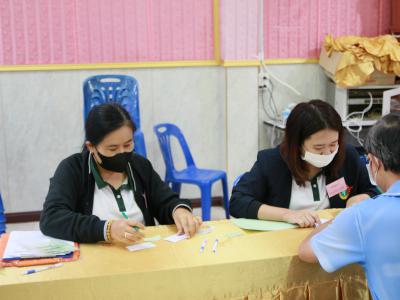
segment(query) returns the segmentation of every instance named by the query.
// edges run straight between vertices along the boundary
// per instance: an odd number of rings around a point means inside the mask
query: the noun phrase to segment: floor
[[[6,231],[8,232],[18,230],[38,230],[39,228],[39,223],[37,222],[29,222],[25,223],[19,223],[7,224],[6,227],[7,225]],[[211,215],[211,219],[214,220],[218,220],[225,219],[225,212],[223,208],[221,207],[212,207]],[[195,208],[194,210],[194,214],[198,216],[201,216],[201,208]]]

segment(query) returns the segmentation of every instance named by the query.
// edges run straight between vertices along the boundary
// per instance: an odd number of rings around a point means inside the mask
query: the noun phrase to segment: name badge
[[[342,192],[347,190],[348,187],[345,182],[344,177],[341,178],[327,185],[326,186],[326,190],[328,194],[329,199],[330,198]]]

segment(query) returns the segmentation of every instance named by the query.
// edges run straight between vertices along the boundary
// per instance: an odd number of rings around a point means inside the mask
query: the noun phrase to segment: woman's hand
[[[133,228],[135,226],[141,229],[145,228],[143,224],[140,223],[133,220],[117,220],[119,221],[114,221],[111,226],[111,236],[112,242],[118,242],[126,244],[132,244],[142,240],[144,236],[144,234]]]
[[[308,227],[314,227],[316,223],[317,225],[321,224],[321,222],[316,212],[308,210],[300,210],[296,211],[294,210],[290,210],[282,216],[283,220],[284,221],[288,223],[297,224],[301,227],[303,228]]]
[[[202,223],[201,219],[200,218],[193,215],[190,211],[185,208],[178,207],[174,212],[173,214],[173,218],[178,230],[178,234],[186,233],[189,237],[193,237],[200,227]]]

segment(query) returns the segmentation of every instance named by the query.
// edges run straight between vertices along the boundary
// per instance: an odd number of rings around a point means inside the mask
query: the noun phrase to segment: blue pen
[[[220,240],[216,239],[215,240],[212,250],[215,254],[217,250],[217,246],[219,242],[219,241]]]
[[[61,263],[56,263],[56,264],[41,268],[37,269],[33,269],[25,271],[23,274],[23,275],[27,275],[37,273],[43,271],[52,269],[57,268],[63,266],[63,264]]]
[[[201,245],[200,249],[200,253],[204,252],[205,247],[207,242],[207,239],[204,239]]]

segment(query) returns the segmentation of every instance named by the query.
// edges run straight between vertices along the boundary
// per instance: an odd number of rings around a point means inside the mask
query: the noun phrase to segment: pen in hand
[[[121,213],[126,220],[128,220],[128,217],[124,211],[121,212]],[[132,227],[135,231],[139,231],[140,228],[137,226],[132,226]]]

